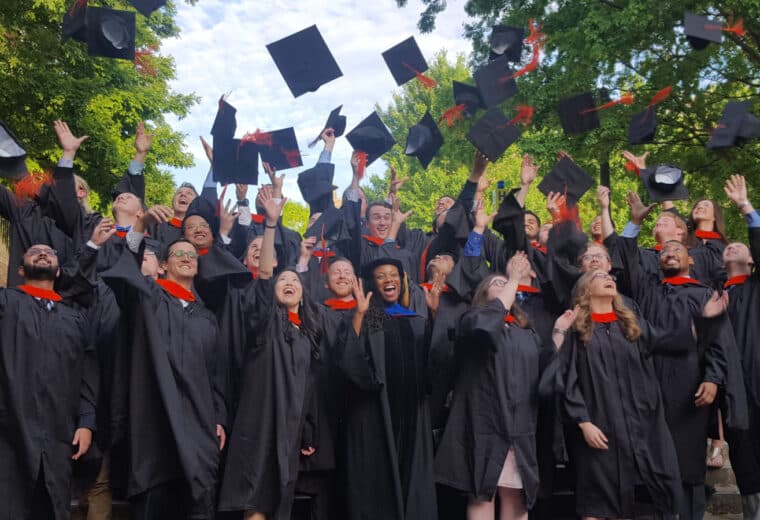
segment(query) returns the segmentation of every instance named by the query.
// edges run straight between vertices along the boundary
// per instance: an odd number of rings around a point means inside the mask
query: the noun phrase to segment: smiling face
[[[159,262],[155,252],[146,249],[143,254],[143,258],[141,266],[141,273],[145,276],[149,276],[156,280],[160,275],[165,274]]]
[[[605,248],[597,244],[590,244],[584,253],[580,256],[579,261],[580,270],[585,273],[586,272],[594,270],[601,270],[608,273],[612,268],[609,255]]]
[[[131,193],[127,192],[118,195],[114,200],[112,210],[115,218],[123,221],[124,220],[138,218],[142,217],[143,212],[142,203],[138,197]]]
[[[245,258],[243,263],[248,267],[252,267],[259,268],[261,249],[263,242],[263,237],[260,236],[253,239],[249,244]],[[273,267],[277,268],[277,259],[275,253],[275,257],[273,260]]]
[[[185,214],[190,204],[197,196],[194,190],[187,187],[182,187],[177,190],[172,201],[172,206],[176,216],[181,216]]]
[[[663,245],[660,255],[659,262],[661,271],[666,277],[681,276],[687,276],[689,273],[689,266],[694,262],[689,255],[687,246],[675,241],[670,241]]]
[[[437,228],[442,227],[445,222],[446,217],[447,213],[454,205],[456,201],[452,198],[448,196],[440,197],[436,203],[434,213]]]
[[[734,276],[746,274],[750,274],[753,266],[753,260],[749,248],[744,244],[740,242],[735,242],[727,245],[724,250],[723,255],[723,260],[724,268],[730,271],[729,275]]]
[[[453,257],[449,254],[442,253],[437,255],[431,260],[428,263],[428,272],[432,274],[439,272],[446,276],[452,272],[455,264]],[[433,276],[429,276],[430,279]]]
[[[698,223],[703,222],[715,222],[715,212],[714,207],[712,201],[708,200],[701,200],[695,204],[691,215],[693,220]]]
[[[369,231],[370,235],[383,239],[388,238],[390,232],[392,217],[392,209],[380,205],[375,205],[369,208],[367,227]]]
[[[277,277],[274,288],[275,298],[278,304],[282,305],[291,311],[298,308],[303,298],[303,288],[299,276],[294,271],[284,271]]]
[[[206,220],[200,216],[196,215],[192,215],[184,220],[184,238],[191,242],[196,248],[206,248],[211,247],[213,240],[213,235],[210,226]]]
[[[597,240],[602,238],[602,220],[601,216],[596,216],[592,221],[590,227],[590,231],[593,239]]]
[[[43,244],[36,244],[28,249],[23,256],[23,265],[19,269],[19,274],[27,280],[53,281],[59,276],[59,264],[57,254],[51,247]]]
[[[397,303],[401,294],[401,276],[398,268],[394,265],[387,264],[378,266],[373,270],[373,278],[376,290],[382,297],[385,302],[390,304]]]
[[[529,240],[533,241],[537,240],[539,232],[539,222],[537,218],[533,215],[527,212],[524,217],[524,223],[525,231],[526,235]]]
[[[330,264],[327,275],[327,287],[334,296],[338,298],[344,298],[352,295],[353,289],[352,281],[355,274],[352,264],[347,261],[339,260]]]
[[[160,265],[166,272],[168,279],[177,281],[191,279],[197,274],[198,264],[198,254],[195,247],[191,244],[183,241],[174,244],[169,248],[167,259]]]
[[[591,277],[588,288],[590,296],[598,298],[601,297],[613,297],[617,295],[617,288],[615,279],[605,271],[597,270]]]
[[[679,226],[677,219],[680,218],[668,212],[663,212],[657,219],[653,232],[655,240],[660,244],[670,241],[676,241],[683,242],[685,238],[686,234],[685,226]]]

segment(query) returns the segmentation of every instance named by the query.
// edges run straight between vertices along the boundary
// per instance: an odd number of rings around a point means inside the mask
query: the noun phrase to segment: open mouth
[[[610,281],[611,282],[606,282],[603,287],[606,289],[614,289],[616,288],[616,284],[615,283]]]
[[[389,284],[384,284],[382,288],[383,293],[387,295],[393,295],[397,290],[398,286],[394,283],[387,283]]]
[[[296,291],[295,290],[294,288],[290,287],[286,287],[285,289],[284,287],[283,294],[286,296],[294,296]]]

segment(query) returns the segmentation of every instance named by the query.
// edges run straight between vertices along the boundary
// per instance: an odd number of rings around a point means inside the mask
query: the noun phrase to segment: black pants
[[[760,409],[748,402],[750,425],[749,430],[736,430],[728,428],[724,431],[729,446],[729,457],[741,495],[752,495],[760,492]]]
[[[29,520],[49,520],[55,517],[51,499],[45,485],[44,476],[44,470],[41,465],[38,477],[32,497],[30,508],[27,518]]]
[[[132,520],[187,520],[190,515],[189,506],[192,503],[188,486],[184,480],[175,480],[154,487],[130,499],[131,504]]]

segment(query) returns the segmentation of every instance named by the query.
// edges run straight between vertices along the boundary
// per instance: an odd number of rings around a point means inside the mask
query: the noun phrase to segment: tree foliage
[[[547,39],[541,64],[537,70],[518,79],[520,93],[501,107],[508,113],[516,103],[529,104],[535,108],[533,123],[518,143],[520,148],[546,160],[558,149],[565,149],[590,173],[595,174],[608,157],[611,165],[614,204],[618,223],[625,218],[623,194],[634,179],[624,168],[621,151],[627,148],[627,129],[631,116],[646,107],[654,93],[667,86],[673,86],[671,97],[656,108],[659,125],[654,143],[629,148],[635,153],[651,152],[649,163],[677,164],[683,168],[692,199],[710,197],[727,206],[722,186],[728,175],[739,172],[747,176],[750,185],[760,186],[760,145],[757,140],[744,146],[721,151],[707,150],[705,145],[728,100],[752,100],[754,114],[760,113],[760,4],[754,0],[663,2],[652,0],[522,0],[507,2],[500,0],[469,0],[464,8],[473,21],[465,26],[465,35],[474,42],[470,66],[475,69],[486,61],[491,26],[496,23],[526,27],[531,17],[541,23]],[[555,107],[562,98],[603,88],[613,100],[626,92],[633,92],[637,101],[631,106],[616,106],[601,112],[602,128],[577,136],[565,136],[561,128]],[[703,50],[693,50],[681,31],[685,10],[726,20],[743,17],[746,34],[742,37],[726,31],[723,44],[712,44]],[[745,226],[735,211],[728,211],[729,236],[743,237]],[[426,30],[434,27],[422,17],[420,25]]]
[[[66,119],[75,135],[90,135],[77,155],[76,171],[87,179],[96,194],[97,207],[102,210],[110,201],[109,192],[126,168],[134,152],[133,143],[137,123],[144,120],[154,135],[153,147],[146,164],[147,204],[170,202],[173,189],[172,175],[159,166],[189,167],[193,158],[184,150],[183,135],[172,130],[165,120],[168,113],[182,118],[196,101],[195,96],[176,93],[169,88],[168,81],[174,78],[173,58],[160,55],[160,40],[179,34],[174,21],[175,10],[171,2],[148,19],[137,13],[137,49],[155,48],[154,54],[144,59],[152,70],[139,72],[133,62],[88,57],[85,44],[76,41],[60,42],[61,22],[66,11],[71,8],[73,1],[57,0],[3,0],[0,7],[0,116],[24,142],[28,150],[30,168],[48,168],[55,164],[60,154],[52,123],[55,119]],[[111,8],[133,10],[125,0],[115,0],[108,3]]]

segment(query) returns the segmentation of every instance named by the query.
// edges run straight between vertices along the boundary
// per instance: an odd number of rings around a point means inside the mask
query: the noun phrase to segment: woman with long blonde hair
[[[685,323],[681,328],[661,333],[655,330],[628,307],[618,293],[615,278],[603,270],[593,270],[582,275],[574,289],[573,300],[577,314],[570,330],[557,331],[566,335],[566,346],[563,350],[564,371],[559,379],[565,410],[570,420],[579,427],[572,430],[568,441],[576,468],[577,486],[576,491],[577,511],[584,519],[629,518],[634,517],[634,503],[640,501],[651,502],[657,512],[669,514],[675,512],[680,491],[680,477],[675,447],[665,419],[661,396],[650,353],[664,344],[677,344],[673,335],[692,335],[691,327]]]

